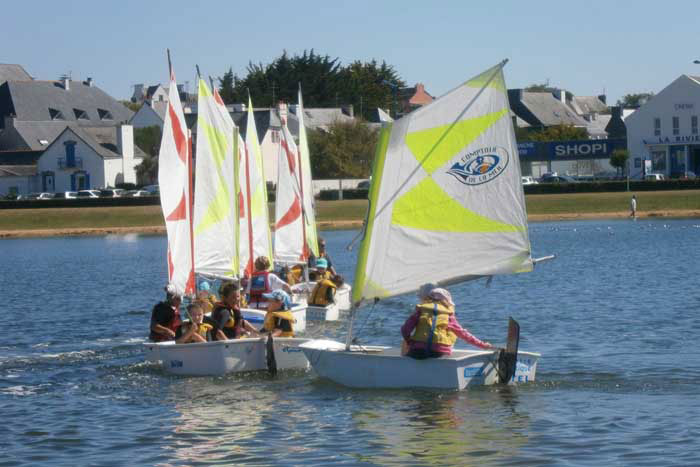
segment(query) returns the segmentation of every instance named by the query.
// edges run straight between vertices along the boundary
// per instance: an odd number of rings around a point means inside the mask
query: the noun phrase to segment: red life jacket
[[[270,293],[272,290],[270,284],[269,277],[270,271],[258,271],[253,273],[250,282],[250,298],[249,303],[267,301],[262,298],[262,293]]]

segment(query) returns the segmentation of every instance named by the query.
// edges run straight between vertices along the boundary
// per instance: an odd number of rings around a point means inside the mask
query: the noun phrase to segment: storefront
[[[625,122],[627,127],[628,145],[630,151],[629,172],[631,177],[642,177],[645,172],[645,161],[650,161],[651,171],[673,178],[679,178],[700,174],[700,135],[698,127],[698,121],[700,114],[700,77],[682,75],[627,118]]]

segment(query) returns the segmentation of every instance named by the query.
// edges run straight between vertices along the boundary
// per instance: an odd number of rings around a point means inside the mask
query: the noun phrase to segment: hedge
[[[617,181],[601,181],[569,183],[543,183],[532,185],[525,185],[524,190],[525,194],[548,194],[571,193],[614,192],[620,192],[627,191],[627,180],[619,180]],[[630,191],[658,191],[679,190],[700,189],[700,179],[686,179],[682,180],[642,181],[634,180],[629,182],[629,187]]]

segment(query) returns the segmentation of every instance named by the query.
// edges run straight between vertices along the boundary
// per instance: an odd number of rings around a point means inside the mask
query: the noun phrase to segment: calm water
[[[521,349],[542,352],[536,383],[512,388],[484,388],[458,392],[352,390],[316,379],[313,373],[288,373],[271,380],[266,375],[211,378],[175,378],[142,361],[139,344],[146,337],[151,305],[160,299],[165,273],[163,236],[122,236],[0,240],[0,272],[6,321],[0,336],[0,465],[198,465],[223,464],[272,465],[700,465],[700,220],[621,221],[532,224],[530,230],[534,255],[558,254],[557,260],[537,266],[535,273],[495,278],[489,289],[482,282],[453,287],[460,319],[477,337],[503,343],[509,314],[521,322]],[[397,344],[399,326],[411,310],[412,296],[383,301],[371,314],[365,309],[358,320],[364,342]],[[337,269],[351,279],[355,255],[342,250],[355,232],[325,233]],[[346,324],[310,326],[308,335],[343,337]]]

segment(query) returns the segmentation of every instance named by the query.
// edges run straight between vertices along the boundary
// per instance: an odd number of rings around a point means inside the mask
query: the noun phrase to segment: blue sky
[[[36,79],[57,79],[60,74],[71,72],[74,80],[92,77],[98,86],[117,98],[128,98],[135,83],[153,84],[167,81],[166,47],[171,49],[178,82],[188,81],[193,90],[196,63],[205,75],[220,76],[231,67],[242,76],[249,61],[268,63],[285,49],[292,54],[312,48],[346,63],[356,60],[386,59],[407,83],[424,82],[427,91],[437,96],[505,58],[511,59],[505,71],[509,89],[547,81],[581,96],[605,93],[612,104],[624,94],[659,90],[683,73],[700,75],[700,66],[691,63],[700,57],[700,1],[651,2],[647,1],[488,1],[331,1],[185,1],[26,1],[3,2],[2,47],[0,51],[0,63],[20,63]]]

